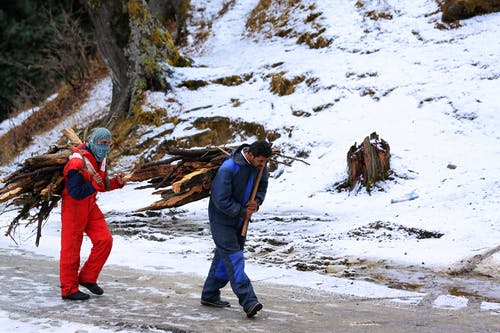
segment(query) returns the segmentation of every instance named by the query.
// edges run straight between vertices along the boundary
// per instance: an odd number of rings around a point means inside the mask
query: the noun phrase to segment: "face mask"
[[[100,162],[104,160],[110,149],[111,142],[112,138],[111,132],[105,128],[96,128],[93,133],[88,143],[90,149],[96,159],[96,161]]]
[[[89,147],[95,157],[97,162],[101,162],[105,158],[108,153],[110,149],[110,146],[107,144],[96,144],[89,142]]]

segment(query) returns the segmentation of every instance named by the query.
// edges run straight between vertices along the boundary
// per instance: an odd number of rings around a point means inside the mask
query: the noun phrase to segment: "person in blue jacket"
[[[208,210],[211,234],[216,246],[211,266],[202,291],[201,300],[202,305],[218,307],[229,307],[230,303],[220,299],[220,290],[229,282],[248,318],[252,317],[264,307],[258,300],[249,278],[244,271],[244,259],[243,250],[246,237],[241,235],[243,220],[252,216],[263,202],[267,191],[268,179],[267,162],[272,153],[271,146],[268,142],[262,140],[253,142],[251,145],[245,144],[238,147],[231,157],[223,162],[211,184],[211,191]],[[252,190],[260,168],[264,168],[254,200],[250,200]]]

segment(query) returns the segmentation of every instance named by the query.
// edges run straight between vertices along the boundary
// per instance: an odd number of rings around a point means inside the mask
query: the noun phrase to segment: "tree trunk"
[[[387,179],[390,167],[390,148],[387,142],[379,138],[375,132],[369,135],[371,136],[365,138],[361,146],[357,146],[356,143],[351,147],[347,155],[348,175],[348,180],[347,182],[351,191],[359,185],[365,186],[369,193],[371,190],[371,186],[377,181]]]
[[[113,86],[113,93],[109,117],[132,113],[135,105],[140,105],[142,98],[142,93],[146,90],[167,90],[169,85],[164,78],[165,69],[162,64],[167,63],[173,66],[185,66],[189,65],[188,61],[181,57],[174,45],[170,35],[150,13],[148,5],[145,0],[84,0],[85,5],[95,28],[97,43],[101,54],[111,74]]]
[[[124,4],[122,0],[95,1],[87,0],[84,2],[96,32],[97,44],[102,57],[111,75],[113,87],[113,92],[110,113],[117,113],[128,112],[130,102],[131,90],[131,81],[127,74],[129,66],[129,60],[126,55],[125,51],[129,40],[130,30],[128,23],[128,14],[123,10]]]

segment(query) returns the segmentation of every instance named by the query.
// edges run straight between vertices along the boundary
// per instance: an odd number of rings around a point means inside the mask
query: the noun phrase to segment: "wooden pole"
[[[257,178],[254,184],[250,199],[249,201],[251,201],[255,200],[256,193],[262,176],[263,171],[265,167],[265,166],[261,168],[260,168],[258,173]],[[243,222],[241,236],[245,237],[248,228],[249,218],[245,218],[245,219]]]

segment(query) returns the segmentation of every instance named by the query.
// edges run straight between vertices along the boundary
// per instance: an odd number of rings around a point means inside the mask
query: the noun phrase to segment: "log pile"
[[[137,211],[158,210],[176,207],[208,197],[212,180],[221,164],[230,154],[236,147],[214,147],[198,149],[180,149],[167,147],[167,154],[173,157],[162,161],[149,163],[143,165],[131,174],[124,177],[126,181],[140,182],[148,180],[150,184],[145,187],[153,187],[157,190],[152,194],[158,194],[163,198],[148,206],[140,209]],[[300,159],[280,154],[279,148],[273,148],[270,161],[275,164],[281,163],[290,167],[292,161],[299,161],[308,165],[310,164]],[[280,160],[276,159],[279,157],[283,158]]]
[[[139,211],[152,210],[157,210],[176,207],[208,197],[209,193],[211,182],[217,171],[220,166],[229,153],[220,148],[190,149],[178,149],[169,147],[166,152],[173,157],[162,161],[145,164],[131,174],[126,176],[124,180],[138,182],[148,180],[150,184],[149,187],[153,187],[158,190],[152,193],[161,195],[162,199],[146,207],[139,209]]]
[[[23,165],[17,170],[6,177],[0,180],[0,182],[3,186],[0,190],[0,203],[8,202],[8,206],[12,205],[17,207],[17,215],[10,223],[5,234],[11,237],[14,230],[19,226],[21,221],[26,220],[28,225],[36,224],[36,245],[38,246],[41,235],[41,231],[43,223],[47,218],[53,208],[57,206],[62,191],[64,186],[64,180],[62,172],[65,164],[68,160],[68,156],[72,153],[72,148],[82,142],[72,130],[64,130],[63,132],[69,140],[68,145],[50,147],[46,153],[26,159]]]

